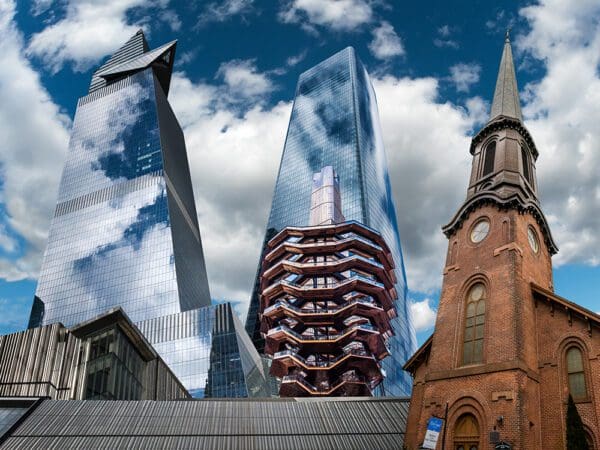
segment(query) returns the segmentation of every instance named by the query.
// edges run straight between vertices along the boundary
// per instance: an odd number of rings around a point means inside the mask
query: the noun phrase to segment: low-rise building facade
[[[141,333],[119,307],[88,321],[69,328],[57,323],[6,335],[0,337],[0,396],[33,396],[64,400],[103,399],[108,400],[165,400],[189,398],[190,394]]]

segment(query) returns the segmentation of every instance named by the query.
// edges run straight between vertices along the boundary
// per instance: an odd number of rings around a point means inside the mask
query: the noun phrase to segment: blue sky
[[[141,27],[153,47],[178,38],[176,69],[169,98],[185,132],[211,290],[215,298],[234,300],[243,314],[252,283],[298,74],[348,45],[353,45],[370,72],[377,94],[419,340],[423,341],[432,331],[447,243],[439,228],[451,218],[465,196],[470,162],[468,151],[470,137],[487,119],[505,31],[510,26],[525,122],[541,151],[537,166],[542,202],[560,251],[554,259],[556,292],[594,311],[600,311],[600,179],[600,109],[600,6],[596,0],[565,5],[559,0],[532,2],[395,2],[383,0],[309,0],[192,2],[125,0],[54,0],[20,1],[0,0],[0,96],[0,292],[0,334],[25,328],[45,244],[77,98],[85,94],[93,69]]]

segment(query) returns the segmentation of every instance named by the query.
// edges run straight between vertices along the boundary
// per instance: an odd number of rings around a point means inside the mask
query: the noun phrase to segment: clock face
[[[471,234],[471,241],[475,243],[479,243],[488,235],[490,227],[490,222],[486,219],[480,219],[475,225],[472,229]]]
[[[537,235],[535,231],[532,227],[528,227],[528,237],[529,245],[536,254],[539,250],[539,243]]]

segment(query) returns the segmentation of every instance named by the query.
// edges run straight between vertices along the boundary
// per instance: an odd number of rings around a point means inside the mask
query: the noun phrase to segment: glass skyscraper
[[[263,362],[229,305],[211,305],[210,297],[183,133],[167,100],[175,50],[175,41],[150,51],[141,30],[94,73],[88,94],[78,100],[68,155],[60,184],[59,195],[29,322],[30,329],[59,321],[68,327],[88,320],[113,307],[122,307],[193,397],[230,397],[267,396]]]
[[[37,287],[29,327],[61,322],[67,326],[87,320],[115,306],[121,306],[134,322],[190,310],[211,304],[183,133],[167,100],[176,41],[150,51],[143,34],[140,30],[103,65],[94,73],[88,94],[79,99],[74,120],[68,155],[60,184],[58,200]]]
[[[410,393],[412,383],[409,375],[401,368],[416,349],[416,336],[409,317],[406,281],[400,241],[378,114],[376,98],[366,70],[352,48],[348,47],[300,75],[274,193],[263,249],[268,241],[286,226],[309,226],[312,178],[323,166],[332,166],[338,175],[343,215],[349,221],[357,221],[380,232],[391,250],[396,265],[397,317],[391,321],[395,335],[388,341],[390,356],[382,361],[386,377],[375,394],[382,395],[406,395]],[[261,353],[265,344],[260,334],[259,309],[259,265],[246,324],[246,329]]]

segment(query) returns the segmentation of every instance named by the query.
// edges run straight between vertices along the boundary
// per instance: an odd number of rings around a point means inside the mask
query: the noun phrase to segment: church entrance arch
[[[455,425],[454,434],[454,444],[453,448],[456,450],[480,450],[480,442],[479,425],[477,419],[472,414],[468,413],[460,416]]]

